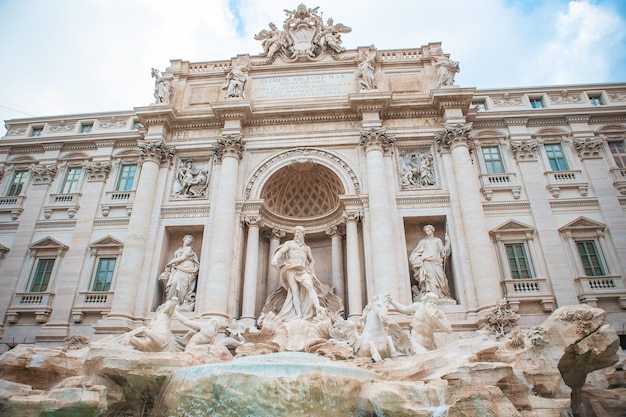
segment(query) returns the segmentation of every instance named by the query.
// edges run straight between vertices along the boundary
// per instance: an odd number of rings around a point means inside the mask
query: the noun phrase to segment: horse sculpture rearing
[[[372,298],[364,310],[360,319],[361,327],[360,335],[357,328],[357,324],[352,321],[348,321],[344,320],[336,323],[334,327],[338,334],[351,345],[356,356],[363,357],[370,357],[375,361],[381,361],[386,358],[390,358],[394,359],[399,355],[399,351],[408,344],[408,338],[397,323],[388,323],[387,318],[389,299],[389,295],[383,294]]]

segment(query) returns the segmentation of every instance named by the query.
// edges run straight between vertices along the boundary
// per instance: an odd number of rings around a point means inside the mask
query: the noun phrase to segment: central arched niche
[[[265,184],[261,193],[264,211],[277,222],[285,225],[300,224],[305,225],[309,223],[320,225],[341,215],[341,204],[340,195],[346,194],[341,180],[330,169],[311,160],[297,160],[280,169],[271,176]]]

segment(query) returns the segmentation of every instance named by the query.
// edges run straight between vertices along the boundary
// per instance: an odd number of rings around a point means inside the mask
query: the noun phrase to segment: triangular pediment
[[[591,219],[582,216],[567,224],[558,230],[561,232],[568,231],[595,231],[604,230],[606,227],[606,225]]]
[[[41,250],[45,250],[49,249],[51,250],[55,250],[68,251],[69,247],[58,241],[50,237],[47,237],[43,239],[33,243],[29,247],[30,251]]]
[[[510,220],[492,230],[490,233],[507,233],[518,232],[531,233],[535,230],[533,227],[517,221],[515,220]]]
[[[102,238],[90,244],[89,248],[93,249],[114,248],[120,248],[124,246],[123,242],[109,235]]]

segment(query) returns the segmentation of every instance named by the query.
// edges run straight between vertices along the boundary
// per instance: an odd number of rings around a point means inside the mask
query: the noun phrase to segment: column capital
[[[160,164],[165,162],[169,162],[175,153],[175,149],[171,146],[167,145],[163,140],[155,141],[146,141],[140,140],[138,142],[138,146],[141,153],[141,158],[143,162],[149,160]]]
[[[286,231],[277,228],[273,228],[264,233],[263,237],[269,240],[275,239],[278,240],[286,235]]]
[[[341,229],[339,225],[333,225],[325,230],[325,234],[331,237],[333,237],[337,236],[341,237],[346,234]]]
[[[347,223],[356,223],[360,221],[362,217],[362,213],[358,211],[348,211],[344,212],[343,217]]]
[[[603,139],[599,138],[589,138],[585,139],[574,139],[573,143],[576,150],[580,158],[581,159],[598,158],[602,158],[602,151],[604,144]]]
[[[261,224],[262,218],[260,215],[247,215],[249,216],[245,216],[244,221],[246,225],[250,228],[251,227],[255,227],[259,228]]]
[[[374,127],[367,129],[361,130],[360,135],[360,140],[359,145],[364,147],[366,152],[374,149],[383,151],[389,148],[395,141],[395,137],[387,133],[386,128],[378,128]]]
[[[444,150],[449,152],[452,149],[457,146],[466,146],[470,151],[473,146],[473,140],[469,137],[472,127],[472,123],[464,124],[458,123],[453,125],[445,125],[444,130],[435,134],[436,143],[438,144],[440,152]]]
[[[36,165],[31,168],[31,176],[34,184],[50,184],[52,181],[57,171],[56,165]]]
[[[245,149],[244,143],[241,135],[225,135],[217,138],[217,144],[213,147],[218,161],[222,161],[226,157],[232,157],[240,160],[242,156],[242,153]]]
[[[528,140],[530,141],[513,142],[512,140],[510,145],[513,152],[513,155],[517,162],[530,161],[538,161],[538,156],[539,142],[536,140]]]
[[[108,177],[109,173],[111,169],[111,162],[86,162],[83,166],[87,174],[87,182],[101,181],[105,181]]]

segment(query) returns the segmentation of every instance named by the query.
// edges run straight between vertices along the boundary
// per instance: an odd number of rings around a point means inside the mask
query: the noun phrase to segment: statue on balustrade
[[[437,69],[437,87],[448,86],[453,86],[455,81],[455,77],[456,73],[460,70],[458,62],[453,60],[443,55],[442,55],[431,58],[434,62],[433,64]]]
[[[356,76],[359,82],[360,88],[363,90],[372,90],[377,88],[375,70],[376,52],[370,54],[357,66]]]
[[[172,88],[173,76],[166,71],[165,73],[161,74],[159,70],[155,68],[152,68],[151,74],[155,81],[154,95],[156,104],[160,104],[169,105],[170,103],[171,92]]]
[[[412,267],[413,276],[418,285],[420,291],[422,295],[431,292],[435,294],[441,299],[452,298],[444,268],[444,261],[450,254],[450,242],[447,233],[445,235],[445,243],[438,238],[434,236],[435,227],[431,225],[426,225],[423,229],[426,235],[417,245],[410,255],[409,260]]]
[[[438,296],[432,292],[428,292],[422,296],[422,301],[413,303],[409,305],[403,305],[394,300],[389,297],[389,301],[399,312],[413,316],[411,323],[410,338],[411,348],[413,355],[436,349],[434,333],[437,329],[445,332],[450,333],[452,329],[450,324],[443,312],[437,309]]]
[[[223,90],[226,90],[226,98],[243,98],[244,87],[248,77],[249,65],[240,58],[236,61],[231,70],[227,75],[222,87]]]
[[[183,245],[175,252],[174,257],[166,265],[165,269],[159,276],[160,281],[164,283],[165,300],[171,300],[175,298],[183,311],[192,311],[195,305],[195,293],[199,267],[199,261],[197,255],[191,246],[194,240],[193,236],[187,234],[183,239]]]

